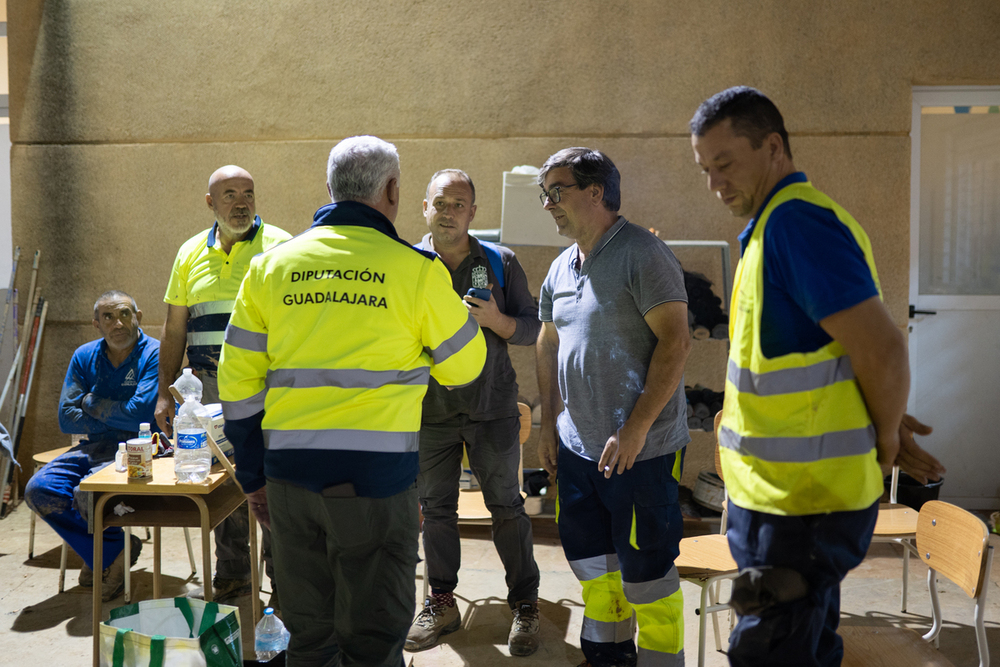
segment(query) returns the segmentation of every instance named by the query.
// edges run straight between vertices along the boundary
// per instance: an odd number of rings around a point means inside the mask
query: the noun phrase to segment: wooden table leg
[[[102,565],[103,555],[103,513],[106,502],[113,496],[107,494],[95,493],[96,500],[92,516],[94,527],[93,569],[94,579],[92,593],[92,622],[93,644],[93,667],[99,667],[100,633],[100,624],[103,615],[102,598],[103,569]]]
[[[249,547],[251,559],[251,585],[252,605],[253,623],[256,624],[261,617],[260,600],[260,572],[257,561],[258,556],[257,537],[257,521],[247,501],[247,510],[249,514]],[[241,510],[237,508],[237,512]]]
[[[204,600],[210,603],[213,599],[213,571],[211,565],[210,519],[208,508],[205,502],[202,498],[193,495],[188,497],[198,506],[201,517],[202,548],[204,579]]]
[[[161,527],[157,525],[153,527],[154,570],[153,591],[153,598],[158,600],[161,596]]]

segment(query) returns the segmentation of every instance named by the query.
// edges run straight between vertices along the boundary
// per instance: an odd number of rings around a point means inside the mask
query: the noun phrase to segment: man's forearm
[[[906,346],[900,334],[897,340],[891,342],[884,348],[872,350],[870,354],[851,357],[852,367],[859,384],[880,443],[887,439],[895,440],[906,406],[909,390],[910,380],[908,358]]]
[[[554,331],[547,331],[552,324],[543,324],[536,346],[536,361],[541,413],[541,428],[555,431],[555,420],[557,407],[560,401],[557,378],[558,374],[558,340]]]
[[[644,387],[629,416],[627,422],[634,428],[640,429],[642,433],[646,433],[661,413],[675,392],[682,378],[687,356],[690,350],[690,340],[688,336],[674,337],[658,340],[653,352],[647,372]]]
[[[169,387],[177,377],[183,359],[186,340],[186,329],[184,335],[178,336],[176,332],[171,333],[165,326],[160,343],[158,374],[158,394],[163,397],[171,397]]]

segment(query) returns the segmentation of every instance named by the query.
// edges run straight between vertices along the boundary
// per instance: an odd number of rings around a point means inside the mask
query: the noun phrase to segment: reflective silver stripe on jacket
[[[227,420],[237,420],[249,418],[265,410],[265,405],[266,389],[250,397],[237,401],[222,401],[223,416]]]
[[[581,629],[581,638],[598,643],[619,643],[633,639],[634,635],[633,619],[631,617],[620,621],[600,621],[584,616]]]
[[[334,450],[348,450],[370,452],[395,453],[417,452],[419,445],[419,432],[397,432],[338,429],[316,430],[285,430],[263,429],[265,447],[271,451],[300,449],[329,451]]]
[[[720,428],[719,445],[745,456],[750,456],[765,461],[777,463],[809,463],[832,458],[867,454],[875,447],[876,439],[874,426],[870,425],[863,428],[832,432],[817,436],[789,437],[759,437],[741,436],[726,425]]]
[[[620,570],[618,558],[616,554],[607,554],[578,560],[569,561],[569,565],[576,576],[581,582],[595,579],[610,572],[616,572]]]
[[[680,590],[680,583],[679,574],[676,567],[672,565],[671,568],[665,576],[659,579],[640,583],[622,582],[622,586],[627,600],[632,604],[651,604],[669,597]]]
[[[372,389],[390,385],[427,385],[430,376],[429,369],[424,367],[404,371],[398,370],[372,371],[361,369],[278,369],[267,373],[266,384],[267,388],[308,388],[335,387],[349,389]]]
[[[232,346],[254,352],[266,352],[267,348],[268,334],[264,333],[253,332],[230,324],[226,329],[225,338],[225,342]]]
[[[748,369],[740,367],[734,359],[728,359],[727,378],[740,392],[762,396],[769,396],[815,390],[838,382],[855,379],[849,356],[842,356],[803,367],[783,369],[764,373],[754,373]]]
[[[225,331],[220,330],[218,331],[213,331],[187,332],[187,342],[188,346],[212,346],[210,345],[221,346],[225,341]]]
[[[470,313],[467,321],[455,334],[436,348],[430,352],[434,363],[440,364],[447,360],[449,357],[463,349],[475,336],[479,329],[478,324]]]
[[[188,312],[189,318],[194,318],[206,315],[225,313],[232,313],[235,306],[235,300],[225,300],[221,301],[211,301],[199,303],[188,307]]]
[[[678,654],[673,654],[654,650],[637,646],[638,660],[638,664],[651,667],[678,667],[685,665],[684,652],[683,648]]]

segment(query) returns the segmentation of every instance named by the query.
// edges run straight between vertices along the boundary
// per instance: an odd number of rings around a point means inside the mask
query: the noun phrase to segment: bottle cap
[[[126,442],[119,442],[119,443],[118,447],[119,451],[125,451],[126,449]]]
[[[140,423],[140,431],[145,431],[150,430],[150,423],[142,422],[144,423]]]
[[[268,607],[264,609],[264,615],[273,615],[274,611],[273,607]]]

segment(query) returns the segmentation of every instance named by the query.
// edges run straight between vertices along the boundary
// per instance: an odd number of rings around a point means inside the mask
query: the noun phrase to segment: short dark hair
[[[137,305],[133,297],[123,291],[117,290],[109,290],[104,293],[95,301],[94,308],[94,319],[98,320],[98,309],[101,303],[107,300],[117,299],[121,299],[130,301],[134,312],[138,311]]]
[[[592,184],[602,185],[604,190],[602,201],[607,211],[618,212],[621,203],[620,182],[620,173],[610,158],[601,151],[583,147],[573,147],[561,150],[549,157],[541,168],[537,181],[540,186],[544,186],[544,178],[550,170],[562,167],[569,167],[577,184],[582,190]]]
[[[713,127],[728,118],[735,134],[749,139],[752,147],[756,149],[760,148],[767,136],[776,132],[781,136],[786,156],[792,158],[788,135],[780,112],[772,101],[760,91],[748,86],[736,86],[717,93],[702,103],[689,123],[691,134],[695,136],[702,136]]]
[[[437,178],[446,174],[454,176],[468,184],[471,190],[472,198],[471,204],[474,204],[476,195],[475,187],[471,178],[466,172],[460,169],[451,168],[439,170],[435,173],[428,182],[425,194],[425,199],[430,199],[430,187]]]

